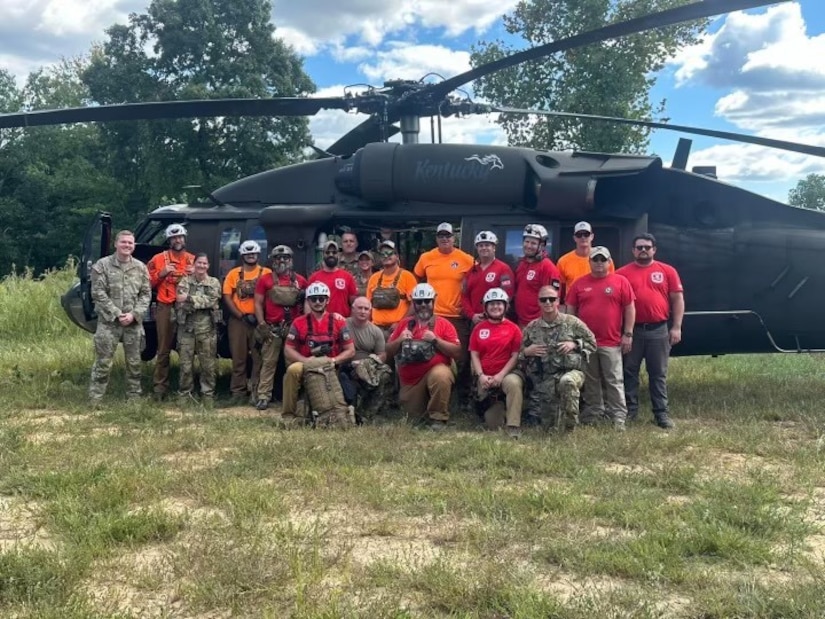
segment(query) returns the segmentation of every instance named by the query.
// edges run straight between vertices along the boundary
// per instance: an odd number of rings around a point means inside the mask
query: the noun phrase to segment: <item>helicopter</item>
[[[370,117],[311,160],[242,178],[208,194],[209,202],[157,208],[135,227],[137,258],[145,261],[165,249],[164,230],[168,224],[183,223],[188,231],[188,247],[209,254],[214,276],[221,278],[237,264],[240,241],[257,240],[265,257],[269,247],[284,243],[293,248],[296,271],[312,272],[326,236],[345,229],[356,232],[361,247],[369,246],[380,228],[391,228],[409,269],[423,247],[424,232],[447,220],[460,232],[460,247],[471,254],[476,233],[489,229],[500,239],[497,255],[513,265],[521,255],[521,233],[527,223],[540,223],[548,229],[547,255],[554,259],[573,248],[573,225],[581,219],[590,222],[600,244],[610,247],[617,265],[631,261],[631,242],[637,233],[654,233],[661,258],[678,269],[687,292],[683,342],[673,349],[673,355],[825,351],[825,328],[819,319],[825,281],[818,259],[825,251],[825,214],[789,206],[717,180],[713,168],[687,169],[691,140],[681,138],[670,168],[659,157],[591,152],[555,152],[504,146],[419,143],[420,118],[495,112],[571,117],[586,122],[617,122],[738,141],[825,157],[825,148],[741,134],[659,122],[479,104],[452,95],[460,86],[493,72],[554,53],[686,21],[776,3],[756,0],[705,0],[607,26],[516,53],[435,84],[395,80],[361,94],[322,98],[296,97],[132,103],[0,115],[0,128],[87,122],[226,116],[312,115],[325,108],[367,113]],[[79,281],[61,298],[65,311],[78,326],[93,332],[96,322],[89,275],[93,261],[112,252],[113,223],[110,215],[101,212],[85,236],[78,268]],[[155,356],[156,341],[151,310],[145,320],[147,343],[144,360]],[[222,337],[218,352],[228,357],[226,341]],[[402,144],[387,141],[400,131]]]

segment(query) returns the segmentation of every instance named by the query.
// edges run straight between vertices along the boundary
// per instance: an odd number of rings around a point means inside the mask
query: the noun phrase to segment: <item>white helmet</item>
[[[305,294],[307,298],[315,296],[324,296],[328,298],[330,297],[330,291],[327,285],[321,282],[314,282],[308,286]]]
[[[247,240],[240,245],[239,252],[241,256],[249,254],[259,254],[261,251],[260,245],[253,240]]]
[[[535,238],[541,241],[546,241],[548,236],[548,232],[544,226],[537,224],[529,224],[525,226],[523,233],[523,238]]]
[[[430,284],[426,283],[419,283],[414,287],[412,294],[412,300],[431,300],[435,299],[436,295],[436,291]]]
[[[490,231],[481,231],[476,235],[474,244],[476,245],[480,243],[487,243],[498,244],[498,240],[496,235]]]
[[[499,288],[492,288],[485,293],[482,300],[483,304],[485,307],[487,303],[495,301],[500,301],[506,304],[509,302],[509,298],[507,294],[503,289]]]
[[[171,224],[166,228],[165,233],[165,238],[168,239],[178,236],[186,236],[187,232],[184,226],[180,224]]]

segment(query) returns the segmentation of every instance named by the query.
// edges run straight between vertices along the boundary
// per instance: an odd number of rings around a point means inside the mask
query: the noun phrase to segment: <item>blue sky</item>
[[[666,114],[674,123],[699,125],[825,145],[825,94],[825,33],[825,2],[821,0],[798,0],[715,20],[704,43],[679,53],[660,74],[651,99],[668,99]],[[469,48],[477,39],[493,39],[503,33],[501,15],[512,10],[518,0],[300,0],[274,0],[273,19],[279,33],[305,57],[305,67],[323,95],[340,94],[345,85],[365,82],[377,85],[391,78],[417,79],[432,70],[448,77],[469,68]],[[21,77],[37,67],[88,51],[93,42],[103,40],[105,27],[125,20],[129,12],[145,10],[146,0],[0,0],[0,66]],[[825,160],[774,152],[760,148],[695,138],[690,164],[714,164],[718,169],[720,178],[783,200],[789,188],[810,172],[825,173]],[[488,116],[444,121],[445,139],[454,142],[504,143],[506,138]],[[325,111],[310,121],[317,144],[324,147],[362,119],[356,115]],[[651,148],[668,163],[679,135],[664,131],[653,134]]]

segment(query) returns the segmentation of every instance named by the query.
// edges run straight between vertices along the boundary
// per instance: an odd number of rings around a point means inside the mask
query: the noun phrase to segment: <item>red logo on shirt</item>
[[[528,271],[526,278],[527,281],[531,281],[535,279],[536,275],[536,272],[533,270],[529,270],[531,271]]]
[[[656,271],[651,273],[651,281],[656,284],[660,284],[664,282],[664,274],[661,272]]]
[[[481,329],[479,332],[479,338],[483,340],[489,338],[490,334],[490,330],[488,329]]]
[[[336,278],[335,281],[335,287],[340,290],[345,290],[346,286],[346,281],[342,278]]]
[[[605,294],[610,295],[611,295],[613,291],[612,287],[606,287],[605,290]]]
[[[485,278],[486,282],[490,283],[494,281],[496,276],[497,275],[493,272],[486,274]]]

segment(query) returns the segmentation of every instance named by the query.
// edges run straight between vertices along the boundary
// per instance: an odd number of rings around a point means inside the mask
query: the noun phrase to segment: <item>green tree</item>
[[[825,175],[811,173],[804,179],[799,181],[796,186],[790,190],[788,200],[790,205],[815,210],[825,211]]]
[[[485,77],[476,82],[476,93],[497,104],[507,106],[645,119],[660,115],[665,108],[665,100],[652,105],[648,95],[656,80],[655,74],[679,47],[695,43],[707,23],[693,22],[592,45],[527,63]],[[527,46],[537,46],[620,21],[685,4],[693,0],[521,0],[512,14],[503,17],[506,31],[522,38]],[[544,149],[581,149],[608,152],[644,152],[648,145],[649,130],[642,128],[547,117],[539,118],[503,114],[498,122],[504,128],[511,144]],[[502,41],[480,41],[473,49],[471,64],[476,67],[519,50]]]
[[[274,37],[275,27],[270,23],[271,7],[269,0],[153,0],[146,13],[130,15],[128,25],[114,25],[107,30],[108,40],[92,52],[91,64],[82,76],[94,101],[103,104],[215,98],[296,96],[314,91],[314,85],[303,70],[302,61],[289,46]],[[128,187],[127,199],[131,213],[157,204],[162,196],[181,197],[184,185],[202,185],[209,190],[246,175],[299,160],[310,139],[307,120],[303,118],[207,118],[188,120],[107,123],[102,129],[106,142],[112,150],[112,173]]]

